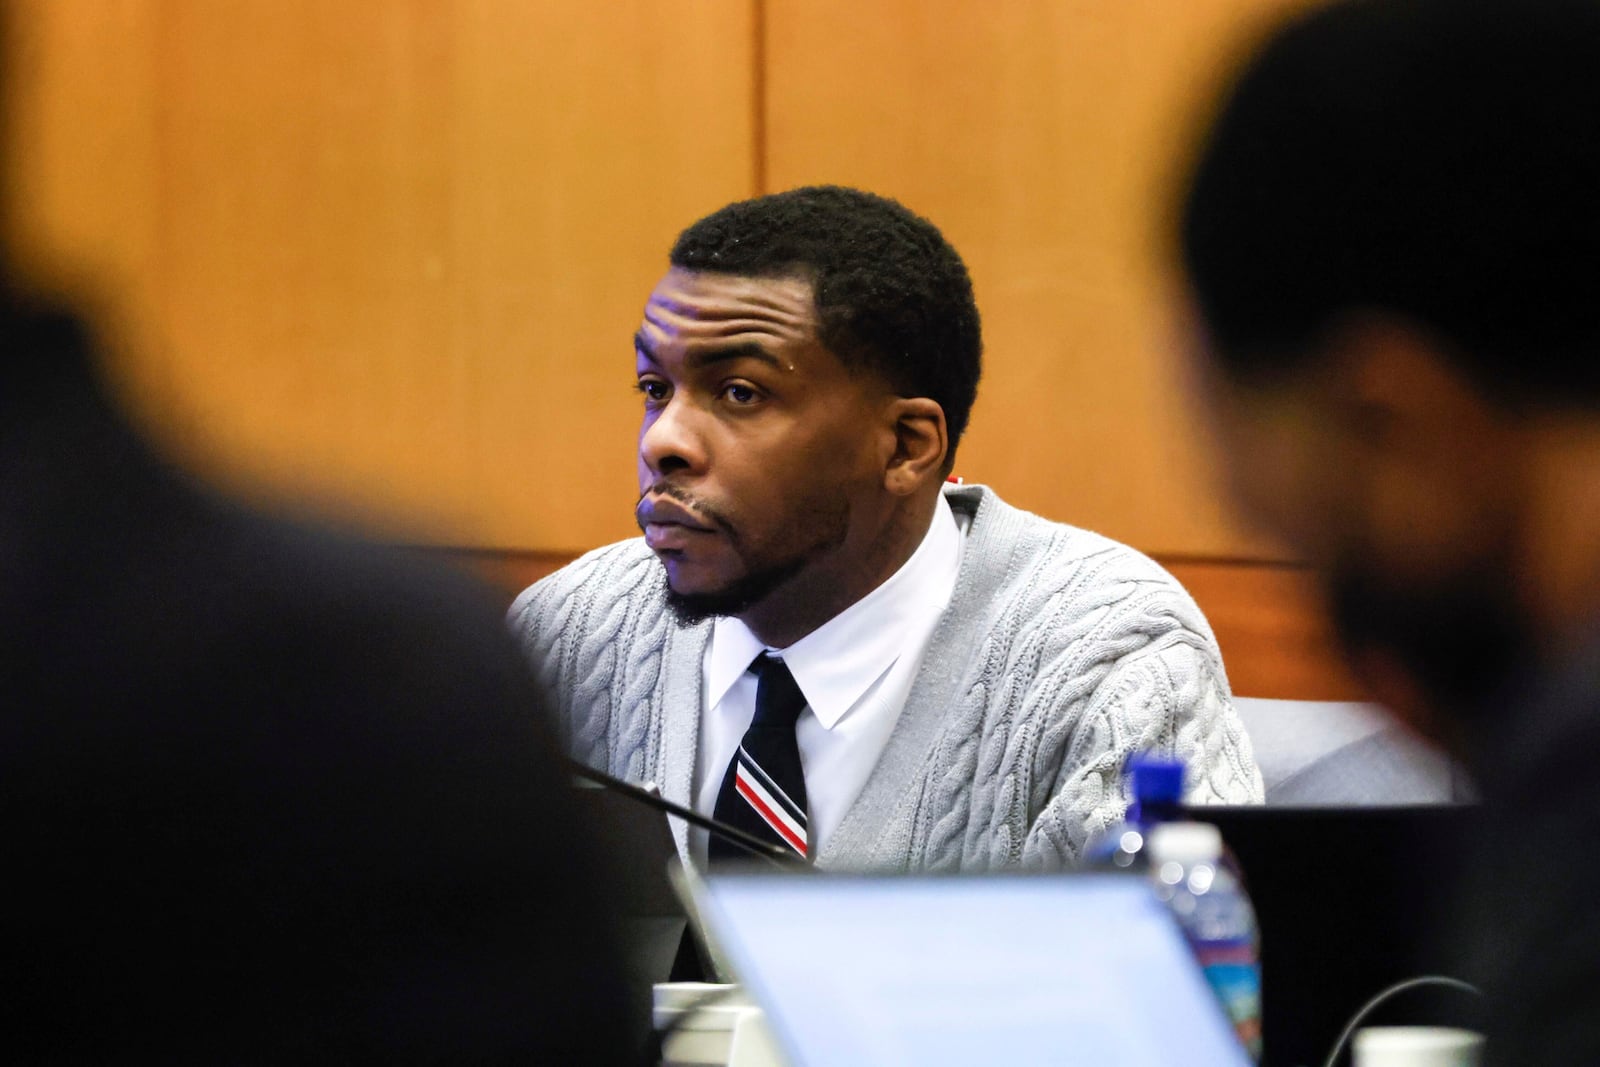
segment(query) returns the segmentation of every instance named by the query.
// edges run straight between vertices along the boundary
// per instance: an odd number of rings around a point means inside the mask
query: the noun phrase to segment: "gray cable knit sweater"
[[[1147,557],[1103,537],[1014,509],[981,485],[946,489],[950,506],[971,519],[954,597],[936,630],[902,714],[866,787],[815,859],[822,868],[907,871],[1051,866],[1074,861],[1091,835],[1120,818],[1126,801],[1119,771],[1128,753],[1147,748],[1177,754],[1190,767],[1189,802],[1248,803],[1263,798],[1249,740],[1234,712],[1217,645],[1198,607],[1172,577]],[[558,709],[572,755],[622,778],[657,783],[668,798],[690,804],[702,707],[702,663],[712,625],[681,626],[664,605],[664,570],[639,538],[595,550],[525,591],[511,608],[511,624],[529,651],[549,708]],[[676,825],[680,851],[686,849],[686,829]]]

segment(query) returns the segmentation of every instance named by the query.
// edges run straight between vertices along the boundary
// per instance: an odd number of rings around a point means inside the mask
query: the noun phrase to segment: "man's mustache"
[[[634,510],[636,522],[642,530],[650,520],[647,514],[654,500],[666,498],[688,512],[698,521],[709,527],[722,529],[731,533],[731,528],[725,517],[715,508],[698,499],[687,491],[669,483],[659,483],[650,487],[641,494]]]

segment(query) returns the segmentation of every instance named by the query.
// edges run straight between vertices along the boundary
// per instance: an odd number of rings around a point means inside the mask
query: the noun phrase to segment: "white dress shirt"
[[[815,856],[865,785],[895,726],[933,633],[954,592],[964,544],[964,530],[941,493],[928,531],[912,556],[889,579],[853,605],[786,649],[769,649],[738,618],[717,618],[702,666],[704,700],[695,778],[696,810],[712,815],[726,770],[754,715],[757,680],[747,667],[764,649],[784,659],[808,703],[795,728],[806,783],[809,851]],[[693,855],[703,861],[706,854],[706,831],[691,830]]]

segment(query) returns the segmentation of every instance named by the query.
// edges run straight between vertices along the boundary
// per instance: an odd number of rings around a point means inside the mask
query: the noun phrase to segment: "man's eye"
[[[664,401],[668,394],[668,387],[666,383],[655,379],[641,379],[636,384],[637,390],[645,396],[647,400],[654,402]]]
[[[753,387],[739,383],[731,383],[724,388],[725,395],[736,404],[748,404],[753,403],[759,399],[759,395]]]

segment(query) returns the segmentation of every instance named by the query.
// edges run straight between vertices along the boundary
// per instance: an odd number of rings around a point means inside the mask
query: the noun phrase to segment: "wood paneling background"
[[[1313,600],[1282,554],[1233,523],[1218,499],[1204,436],[1188,406],[1161,235],[1162,207],[1196,107],[1246,26],[1294,0],[606,0],[14,0],[14,144],[5,173],[8,204],[29,260],[92,295],[114,332],[114,373],[150,426],[184,458],[238,485],[357,508],[399,538],[452,547],[509,586],[527,569],[630,534],[636,409],[629,338],[675,232],[730,199],[816,181],[856,184],[895,196],[938,223],[970,262],[986,326],[987,372],[958,472],[1039,513],[1102,531],[1170,562],[1213,618],[1241,693],[1299,696],[1345,695]]]
[[[154,426],[189,457],[229,476],[299,493],[343,497],[424,523],[427,537],[503,547],[582,547],[628,534],[633,475],[632,330],[673,236],[686,220],[755,191],[753,9],[749,4],[707,0],[425,2],[413,0],[34,0],[18,4],[20,137],[14,197],[35,240],[59,261],[85,263],[112,300],[131,358],[119,369]]]

